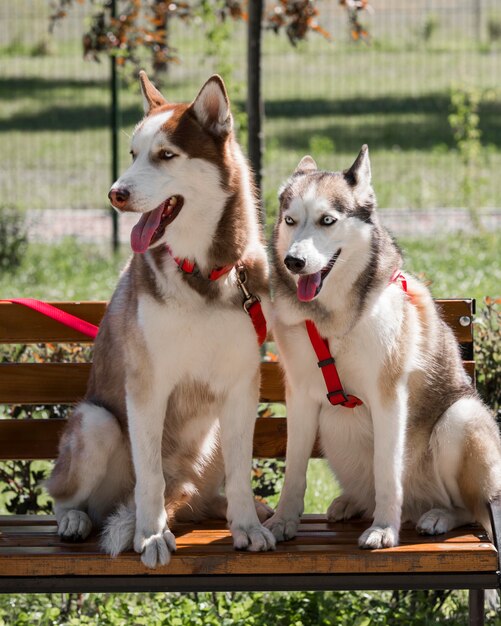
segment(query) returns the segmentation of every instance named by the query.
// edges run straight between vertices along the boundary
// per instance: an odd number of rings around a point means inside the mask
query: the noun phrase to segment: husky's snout
[[[306,263],[305,259],[301,257],[296,257],[289,254],[284,258],[284,263],[288,270],[293,273],[298,273],[302,271],[305,267]]]

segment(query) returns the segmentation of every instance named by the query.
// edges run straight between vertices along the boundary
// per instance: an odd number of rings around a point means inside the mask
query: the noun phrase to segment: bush
[[[18,210],[12,207],[0,207],[1,216],[0,223],[0,273],[15,270],[20,266],[27,249],[28,244],[27,225],[24,214]]]
[[[501,298],[495,299],[488,297],[484,299],[485,306],[476,320],[475,332],[476,336],[475,347],[475,354],[477,378],[477,388],[483,399],[493,411],[498,414],[498,422],[501,417],[501,312],[500,308]]]
[[[488,21],[487,27],[489,42],[494,43],[501,41],[501,17],[491,16]]]
[[[425,43],[429,43],[437,32],[439,28],[439,17],[433,14],[428,14],[422,27],[420,33],[421,38]]]

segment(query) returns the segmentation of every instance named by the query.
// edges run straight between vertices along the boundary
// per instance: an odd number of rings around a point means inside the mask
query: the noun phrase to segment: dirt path
[[[56,242],[67,236],[74,237],[83,242],[101,243],[112,239],[112,226],[111,211],[105,210],[41,210],[28,212],[29,232],[31,241]],[[472,231],[472,225],[467,212],[463,209],[407,210],[381,209],[380,214],[383,223],[396,237],[412,237],[427,236],[460,231]],[[486,230],[501,230],[501,209],[488,209],[481,213],[481,223]],[[133,214],[126,214],[119,217],[119,240],[126,244],[129,240],[130,232],[138,217]]]

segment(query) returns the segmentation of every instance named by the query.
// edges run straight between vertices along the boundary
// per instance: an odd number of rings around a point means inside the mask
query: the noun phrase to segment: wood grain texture
[[[20,365],[0,364],[0,402],[25,403],[71,403],[82,397],[85,389],[85,383],[89,370],[89,364],[48,364]],[[51,459],[57,456],[58,443],[66,420],[56,419],[18,420],[6,419],[0,421],[0,460],[33,459]],[[286,453],[287,426],[285,418],[261,418],[256,421],[253,452],[255,458],[284,458]],[[282,377],[277,363],[267,363],[263,366],[263,375],[262,398],[277,402],[283,399]],[[322,457],[318,441],[312,453],[312,458]],[[466,370],[473,376],[474,362],[465,362]],[[2,375],[12,367],[18,376]]]
[[[9,419],[0,421],[0,460],[23,460],[52,459],[57,456],[59,439],[66,423],[64,419]],[[254,457],[259,458],[276,458],[285,456],[287,432],[286,418],[259,418],[256,422],[254,438]],[[314,456],[321,456],[318,448],[314,451]]]
[[[461,317],[465,316],[473,320],[474,312],[474,300],[470,299],[437,299],[435,301],[443,319],[452,329],[458,341],[462,343],[471,343],[473,340],[473,328],[471,323],[467,326],[462,326],[459,321]]]
[[[0,404],[74,404],[84,397],[91,364],[84,363],[0,363]],[[278,363],[262,363],[261,368],[262,377],[261,386],[261,402],[285,402],[285,391],[282,372]],[[474,361],[465,361],[464,365],[467,372],[473,380],[475,367]]]
[[[358,535],[369,524],[368,520],[360,520],[353,523],[328,524],[323,516],[308,516],[301,522],[297,539],[279,545],[274,553],[247,553],[234,551],[229,533],[223,522],[209,521],[200,525],[180,524],[173,528],[177,541],[178,549],[168,566],[153,571],[145,569],[136,553],[128,552],[113,560],[100,552],[95,534],[88,541],[78,544],[66,544],[58,540],[54,518],[28,516],[23,520],[18,517],[15,524],[7,518],[0,518],[0,570],[4,576],[93,575],[171,574],[176,575],[205,574],[265,574],[320,573],[437,572],[495,571],[497,554],[493,545],[486,540],[483,528],[471,526],[455,530],[441,537],[422,537],[409,527],[402,530],[402,544],[396,548],[373,551],[360,550],[356,543]]]
[[[22,343],[69,342],[90,343],[92,339],[45,316],[23,305],[7,303],[0,303],[0,343]],[[107,302],[49,302],[54,306],[98,326],[106,309]]]
[[[64,404],[77,402],[85,395],[91,364],[87,363],[0,363],[0,403],[11,404]],[[263,363],[261,367],[262,373],[261,402],[282,402],[286,398],[281,370],[277,363]]]
[[[0,363],[0,403],[11,404],[68,404],[78,402],[85,394],[87,382],[90,373],[91,363]]]
[[[92,340],[78,332],[64,326],[22,305],[6,303],[0,303],[0,343],[31,343],[58,342],[88,342]],[[465,327],[460,325],[459,320],[461,316],[473,316],[473,301],[469,299],[440,299],[436,301],[444,320],[451,326],[459,342],[472,342],[472,325]],[[107,302],[49,302],[54,306],[94,324],[99,324],[105,312]]]

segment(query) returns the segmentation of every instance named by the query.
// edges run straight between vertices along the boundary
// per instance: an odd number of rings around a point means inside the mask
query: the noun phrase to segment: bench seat
[[[290,589],[290,585],[283,577],[299,576],[303,579],[301,588],[316,588],[317,583],[331,589],[351,588],[351,580],[356,577],[356,588],[407,588],[410,580],[414,589],[421,574],[422,588],[437,587],[436,581],[443,577],[443,587],[495,587],[497,583],[498,553],[481,526],[466,526],[436,537],[420,536],[411,525],[404,526],[399,547],[374,551],[360,550],[356,540],[371,520],[357,520],[339,523],[328,523],[324,515],[304,515],[295,540],[279,544],[275,552],[261,553],[238,552],[233,549],[230,534],[223,521],[209,521],[202,524],[178,524],[173,527],[178,549],[167,566],[152,571],[143,566],[138,555],[131,551],[112,559],[101,552],[96,534],[82,543],[66,543],[59,540],[54,516],[0,516],[0,591],[27,591],[26,586],[34,585],[36,591],[72,591],[78,577],[121,577],[129,590],[144,589],[186,590],[197,581],[193,588],[210,591],[215,583],[214,577],[226,577],[232,588],[242,588],[239,578],[252,577],[259,590],[259,577],[277,577],[271,588]],[[93,586],[108,589],[112,579]],[[319,579],[308,582],[305,577],[312,574]],[[77,589],[82,592],[82,581],[78,580]],[[263,588],[270,589],[270,583],[263,581]]]

